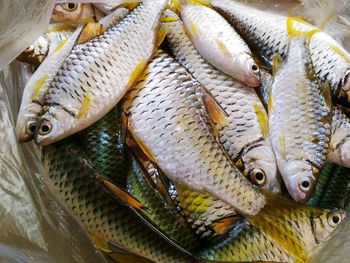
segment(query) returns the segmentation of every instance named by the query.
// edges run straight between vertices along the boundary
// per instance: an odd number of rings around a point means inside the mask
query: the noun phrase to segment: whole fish
[[[209,62],[214,66],[231,77],[240,81],[250,87],[256,87],[260,84],[259,71],[259,67],[252,57],[252,53],[247,45],[225,19],[215,11],[207,7],[200,4],[191,4],[192,2],[196,3],[196,1],[176,0],[175,5],[180,12],[187,32],[199,53]]]
[[[129,207],[124,205],[120,205],[118,200],[112,194],[105,190],[98,180],[96,179],[99,175],[93,167],[92,163],[84,157],[84,153],[79,146],[71,137],[62,141],[43,148],[43,160],[49,179],[51,189],[56,196],[69,210],[76,218],[80,224],[86,228],[90,235],[106,242],[105,248],[108,243],[127,251],[144,257],[155,262],[196,262],[193,258],[179,251],[147,227]]]
[[[157,45],[157,30],[160,16],[166,4],[165,0],[149,1],[140,4],[118,24],[108,30],[102,35],[74,48],[71,53],[66,59],[51,84],[45,97],[46,103],[45,111],[40,120],[40,125],[36,134],[36,143],[44,145],[62,139],[87,127],[98,120],[113,108],[124,95],[136,78],[143,70],[152,56]]]
[[[56,46],[56,48],[43,62],[30,79],[25,86],[16,125],[16,133],[17,137],[20,142],[25,142],[33,139],[38,126],[38,119],[43,110],[43,106],[45,101],[45,95],[50,84],[50,83],[61,66],[61,65],[72,49],[80,35],[83,27],[78,27],[72,35]]]
[[[334,95],[338,94],[340,89],[349,96],[350,84],[349,78],[350,72],[350,54],[338,43],[330,36],[319,29],[300,18],[290,17],[274,13],[263,11],[242,3],[236,1],[224,0],[211,0],[212,7],[225,17],[235,28],[252,49],[264,60],[267,65],[272,66],[272,56],[276,53],[280,54],[282,58],[286,56],[287,52],[289,33],[295,31],[299,34],[305,35],[311,39],[309,45],[312,59],[315,69],[317,75],[320,80],[329,82]]]
[[[94,35],[116,23],[128,14],[129,11],[124,8],[120,8],[111,14],[103,18],[97,23],[89,23],[83,27],[79,27],[68,37],[56,46],[56,47],[53,51],[49,51],[49,57],[44,62],[36,71],[34,75],[26,85],[23,96],[16,126],[16,131],[19,141],[24,142],[33,139],[38,126],[38,120],[44,109],[45,96],[50,85],[62,64],[76,44],[80,44],[87,40]],[[52,25],[49,30],[53,32],[57,31],[68,30],[60,25]],[[56,41],[50,44],[49,50],[53,49],[52,44],[56,44]]]
[[[262,186],[266,189],[276,193],[280,192],[280,179],[277,173],[276,161],[274,155],[269,139],[267,114],[262,103],[254,90],[248,88],[244,85],[218,70],[204,60],[197,51],[186,34],[183,24],[177,15],[167,9],[163,15],[161,25],[168,33],[166,37],[172,52],[181,65],[185,67],[193,76],[198,81],[209,91],[227,114],[228,125],[219,131],[219,140],[231,159],[243,169],[250,180],[257,185]]]
[[[179,184],[177,184],[176,189],[179,201],[179,205],[182,213],[195,231],[196,233],[201,239],[212,240],[217,237],[225,234],[234,227],[241,221],[241,218],[232,207],[219,199],[205,192],[199,192]]]
[[[188,223],[185,220],[183,216],[178,213],[175,206],[170,206],[158,196],[156,187],[150,185],[146,177],[150,175],[145,175],[146,171],[142,169],[140,164],[133,159],[130,171],[129,171],[127,180],[128,182],[127,188],[129,193],[137,199],[143,205],[148,208],[144,213],[148,218],[153,223],[165,234],[186,250],[192,252],[197,250],[201,243],[199,239]]]
[[[334,107],[332,120],[332,132],[331,136],[330,147],[328,155],[328,160],[337,164],[350,168],[350,119],[343,113],[341,108],[338,106]]]
[[[315,74],[308,47],[306,41],[303,37],[292,37],[290,41],[289,50],[284,62],[276,62],[275,67],[274,79],[269,99],[269,124],[270,138],[275,154],[280,172],[289,192],[295,201],[300,202],[304,202],[311,197],[319,172],[322,168],[326,160],[329,146],[331,131],[331,112],[332,114],[329,86],[320,84]]]
[[[325,210],[304,206],[299,206],[296,204],[291,204],[289,209],[280,209],[280,217],[278,219],[280,225],[278,231],[279,235],[278,237],[271,235],[263,228],[258,228],[251,225],[246,225],[242,231],[236,236],[230,239],[225,240],[218,244],[202,251],[201,257],[209,260],[242,262],[255,261],[294,262],[307,262],[311,255],[321,248],[330,237],[335,234],[338,227],[345,217],[345,212],[336,210]],[[285,235],[288,231],[292,232],[295,237],[296,244],[290,241],[292,240],[285,239]],[[268,228],[269,224],[264,227]]]
[[[149,159],[154,161],[169,179],[176,183],[180,183],[194,190],[207,192],[226,202],[244,214],[254,215],[258,213],[265,204],[265,199],[263,194],[253,188],[251,184],[232,163],[213,135],[216,125],[220,126],[220,122],[225,121],[221,109],[199,83],[193,79],[183,67],[171,57],[163,52],[159,52],[149,65],[145,72],[136,84],[125,97],[123,108],[126,115],[129,130],[142,149],[146,152]],[[209,125],[212,120],[213,125]]]
[[[121,121],[121,115],[120,108],[118,105],[93,125],[79,133],[78,137],[82,148],[85,152],[87,157],[93,164],[95,169],[100,173],[107,177],[116,184],[121,187],[125,187],[126,185],[127,174],[130,166],[130,158],[125,145],[124,144],[124,136]]]
[[[96,18],[95,17],[95,11],[92,4],[88,3],[77,3],[67,2],[69,3],[64,3],[56,4],[54,9],[52,15],[51,19],[55,22],[63,23],[68,24],[72,26],[77,26],[82,25],[89,22],[94,22]]]

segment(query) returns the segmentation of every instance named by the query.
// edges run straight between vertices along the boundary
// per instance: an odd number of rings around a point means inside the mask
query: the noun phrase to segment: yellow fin
[[[285,140],[285,135],[282,131],[282,134],[281,132],[278,139],[279,143],[279,152],[283,159],[286,159],[286,155],[285,148],[286,145]]]
[[[167,35],[168,31],[169,30],[165,27],[161,27],[158,32],[156,40],[156,46],[159,47],[162,43]]]
[[[145,60],[141,60],[136,66],[130,75],[129,81],[127,85],[128,90],[135,82],[144,70],[147,65],[146,61]]]
[[[273,106],[272,102],[273,104],[272,97],[272,91],[270,90],[268,97],[268,113],[269,115],[272,109],[272,104]]]
[[[273,76],[275,76],[280,68],[281,66],[282,60],[281,56],[277,53],[275,53],[272,57],[272,72]]]
[[[216,235],[222,235],[228,232],[234,225],[235,224],[239,222],[243,219],[243,217],[238,215],[236,215],[228,217],[218,220],[212,224],[212,227]]]
[[[101,176],[97,176],[96,179],[101,182],[104,186],[112,192],[115,196],[116,197],[123,202],[123,204],[130,206],[137,209],[138,210],[147,210],[145,211],[149,210],[135,198],[131,195],[110,181],[106,179]]]
[[[93,242],[96,248],[97,248],[104,252],[108,253],[112,252],[108,246],[108,241],[93,234],[89,234],[91,239]]]
[[[128,132],[126,143],[128,146],[129,147],[135,150],[135,153],[138,152],[138,147],[141,151],[141,153],[137,153],[137,156],[140,157],[142,153],[146,156],[146,158],[155,164],[156,164],[156,162],[152,155],[142,141],[137,138],[133,136],[132,136],[130,132]],[[128,130],[128,127],[127,128]]]
[[[165,11],[160,19],[160,22],[165,23],[177,21],[180,19],[173,11],[167,10],[166,9],[166,13]]]
[[[33,101],[37,97],[47,78],[48,77],[47,74],[43,74],[33,85],[34,85],[33,90],[33,92],[31,98]]]
[[[89,93],[87,93],[82,103],[78,113],[77,116],[78,120],[79,119],[86,116],[90,108],[91,100],[91,94]]]
[[[321,82],[320,84],[322,92],[322,93],[324,96],[326,104],[330,111],[332,111],[333,107],[332,97],[331,92],[331,90],[329,82]]]
[[[82,20],[82,24],[92,23],[96,22],[95,21],[93,16],[88,16],[86,17]]]
[[[260,107],[259,102],[258,104],[255,100],[253,104],[255,112],[260,126],[263,137],[266,138],[268,137],[268,125],[266,116],[264,108]]]
[[[91,22],[93,23],[87,23],[82,30],[77,41],[77,44],[82,44],[87,42],[100,35],[104,33],[104,29],[102,25],[100,23],[96,22]]]
[[[228,126],[228,115],[225,111],[218,103],[209,91],[208,91],[203,87],[198,87],[197,90],[202,96],[202,99],[207,113],[210,119],[213,123],[212,127],[216,136],[218,136],[219,132],[223,127]]]
[[[220,39],[216,39],[216,42],[217,46],[221,52],[224,56],[230,56],[231,54],[227,47],[226,46]]]
[[[59,51],[64,47],[68,40],[68,37],[66,38],[58,45],[57,46],[53,52],[53,53],[57,53]]]
[[[123,3],[123,4],[119,6],[123,7],[128,8],[126,9],[132,10],[136,8],[140,3],[142,1],[137,1],[133,2]]]
[[[199,35],[198,31],[195,25],[191,20],[190,23],[190,27],[192,34],[189,34],[195,38],[197,38]]]
[[[315,33],[320,32],[320,29],[313,26],[311,24],[299,17],[287,17],[286,25],[287,29],[288,37],[292,37],[299,36],[307,38],[311,38]],[[311,27],[315,27],[312,29],[304,30],[300,30],[296,28],[296,24],[303,24]]]

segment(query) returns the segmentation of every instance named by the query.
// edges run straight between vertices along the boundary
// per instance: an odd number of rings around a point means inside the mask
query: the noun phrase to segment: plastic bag
[[[47,189],[40,160],[39,152],[33,144],[17,144],[14,132],[14,127],[26,78],[27,68],[22,64],[14,62],[7,66],[19,53],[36,39],[48,24],[53,6],[53,1],[43,0],[9,0],[0,2],[0,69],[4,69],[0,73],[0,175],[0,262],[104,262],[108,261],[93,245],[82,228],[77,223],[51,195]],[[302,3],[298,1],[278,1],[274,0],[256,1],[249,1],[265,9],[279,11],[303,16],[319,26],[325,25],[324,29],[344,44],[345,49],[350,49],[350,5],[343,1],[327,1],[309,0]],[[341,232],[334,236],[313,260],[313,262],[348,262],[348,251],[350,244],[350,216],[348,216]],[[85,0],[72,2],[97,2],[111,4],[110,0]]]

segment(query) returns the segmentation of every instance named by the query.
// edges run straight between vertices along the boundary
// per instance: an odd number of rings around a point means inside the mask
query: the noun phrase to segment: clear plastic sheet
[[[48,24],[54,1],[42,0],[1,0],[0,5],[0,70],[0,135],[0,262],[109,262],[93,245],[85,232],[54,198],[49,193],[45,181],[41,175],[43,170],[40,160],[39,151],[31,144],[18,144],[15,137],[14,128],[25,81],[27,69],[22,64],[15,62],[8,64],[42,32]],[[322,28],[344,44],[345,49],[350,50],[350,3],[345,0],[324,1],[320,0],[290,1],[264,0],[256,1],[251,0],[246,2],[253,3],[267,10],[272,10],[294,15],[304,16]],[[313,262],[348,262],[350,245],[350,215],[341,230],[314,258]],[[111,4],[111,0],[78,0],[70,2],[95,2]]]

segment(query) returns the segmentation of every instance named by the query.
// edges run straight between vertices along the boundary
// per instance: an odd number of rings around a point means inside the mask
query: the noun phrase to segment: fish
[[[293,36],[290,41],[288,53],[285,59],[281,61],[280,57],[276,54],[274,66],[274,78],[269,98],[269,124],[270,138],[280,172],[289,193],[296,202],[305,202],[310,198],[315,186],[319,172],[322,168],[327,158],[331,133],[332,107],[329,85],[321,84],[316,76],[311,59],[311,55],[307,46],[307,40],[303,37]]]
[[[309,205],[318,207],[317,206],[317,205],[322,197],[323,194],[329,183],[337,165],[328,161],[327,161],[321,171],[319,176],[315,190],[312,197],[306,202]]]
[[[130,169],[131,164],[128,150],[125,144],[125,137],[121,122],[121,117],[120,106],[118,105],[114,108],[102,118],[93,125],[82,131],[77,136],[78,140],[87,157],[93,164],[95,169],[120,187],[126,187],[127,176],[126,176]]]
[[[252,261],[293,262],[307,262],[314,253],[321,249],[326,242],[331,237],[340,229],[346,214],[345,211],[335,209],[331,210],[325,209],[320,209],[292,203],[288,207],[281,208],[278,219],[279,222],[278,237],[271,235],[266,229],[247,224],[233,237],[225,240],[212,247],[204,249],[198,254],[206,260],[244,262]],[[285,232],[292,232],[296,239],[296,243],[291,242],[291,240],[285,239]],[[264,227],[269,228],[269,224]]]
[[[94,169],[93,165],[89,159],[84,156],[84,152],[75,139],[71,137],[54,144],[44,147],[42,151],[42,158],[48,180],[48,187],[57,198],[89,233],[93,238],[97,246],[103,249],[107,252],[111,252],[109,247],[114,246],[156,262],[197,262],[192,257],[177,249],[169,243],[164,241],[160,236],[146,225],[133,211],[130,207],[124,204],[108,191],[105,188],[98,179],[101,175]]]
[[[249,48],[239,35],[225,19],[214,10],[202,4],[197,4],[198,1],[177,0],[173,1],[175,6],[179,11],[187,33],[196,48],[202,57],[218,69],[226,74],[250,87],[256,87],[260,84],[259,67],[255,61]]]
[[[332,125],[332,131],[331,135],[330,148],[328,154],[328,160],[334,163],[350,168],[350,120],[343,112],[341,106],[335,106],[333,110]]]
[[[280,193],[280,178],[277,172],[276,162],[269,138],[267,113],[259,98],[254,90],[235,80],[220,71],[204,60],[196,49],[187,35],[182,22],[178,16],[170,10],[166,10],[163,14],[161,27],[168,32],[166,38],[172,53],[181,65],[187,69],[197,81],[201,83],[213,96],[227,115],[227,125],[220,130],[218,136],[220,142],[230,157],[251,181],[258,186],[276,193]]]
[[[179,202],[179,209],[195,232],[202,240],[213,241],[226,234],[233,228],[240,224],[243,219],[232,207],[219,199],[205,192],[198,192],[180,184],[175,185]]]
[[[116,105],[146,66],[153,55],[157,45],[157,35],[160,16],[166,4],[166,0],[142,2],[128,15],[122,20],[103,34],[85,43],[75,47],[63,63],[49,87],[45,97],[45,110],[39,121],[40,125],[36,133],[35,142],[40,145],[46,145],[64,138],[77,132],[91,125],[107,113]]]
[[[62,41],[50,55],[41,64],[27,83],[24,89],[20,108],[17,119],[16,128],[16,133],[17,137],[20,142],[26,142],[33,139],[38,126],[38,119],[43,110],[43,105],[45,101],[45,95],[53,77],[60,68],[61,64],[72,49],[78,39],[83,27],[78,27],[71,36]]]
[[[144,212],[144,215],[161,230],[164,234],[170,238],[176,243],[180,245],[185,250],[193,253],[198,250],[202,243],[189,224],[188,224],[183,216],[179,214],[175,206],[171,206],[159,197],[159,193],[157,187],[149,183],[149,179],[146,178],[150,176],[134,155],[132,159],[131,169],[129,169],[127,180],[127,191],[138,200],[143,206],[147,207],[147,211]]]
[[[328,208],[332,207],[333,208],[345,209],[348,211],[349,206],[350,202],[350,193],[349,189],[350,181],[350,169],[339,165],[335,165],[334,169],[328,179],[327,184],[323,189],[324,190],[317,195],[318,199],[313,204],[314,206]]]
[[[287,51],[289,38],[288,34],[293,31],[301,35],[305,35],[310,39],[309,46],[313,63],[318,77],[322,82],[328,82],[331,87],[333,96],[336,97],[341,92],[347,94],[349,100],[350,80],[349,82],[350,70],[350,54],[328,34],[299,17],[288,17],[281,14],[263,11],[245,4],[236,1],[222,0],[212,0],[211,5],[215,10],[224,16],[248,44],[253,51],[264,61],[266,65],[272,67],[272,56],[277,53],[283,58],[287,56]]]
[[[256,215],[265,204],[265,196],[255,189],[252,185],[233,164],[225,152],[215,138],[215,124],[219,126],[224,119],[224,114],[213,99],[198,82],[194,80],[188,72],[172,57],[163,52],[159,51],[138,81],[130,90],[123,100],[123,108],[128,130],[140,147],[147,155],[161,170],[167,177],[175,183],[180,183],[194,190],[206,192],[222,200],[243,214]]]
[[[111,14],[103,18],[97,23],[89,23],[84,26],[79,27],[72,33],[67,33],[67,37],[57,45],[57,41],[55,38],[55,42],[50,42],[49,52],[48,57],[37,70],[25,87],[19,112],[16,125],[16,132],[19,142],[26,142],[34,139],[39,123],[39,117],[43,114],[45,101],[45,97],[50,85],[60,68],[62,63],[68,56],[75,45],[81,44],[87,41],[102,30],[110,28],[113,24],[117,23],[130,12],[124,8],[121,8],[116,10]],[[51,25],[49,29],[54,38],[55,36],[54,32],[61,32],[65,30],[69,32],[65,26],[59,25]],[[56,45],[55,49],[53,45]]]
[[[65,3],[60,3],[55,5],[51,18],[54,22],[69,24],[69,25],[74,26],[84,25],[86,23],[91,22],[95,22],[95,11],[92,4],[88,3],[78,3],[69,2]]]

